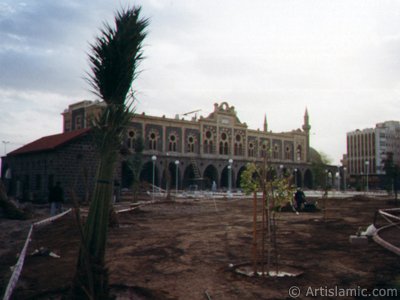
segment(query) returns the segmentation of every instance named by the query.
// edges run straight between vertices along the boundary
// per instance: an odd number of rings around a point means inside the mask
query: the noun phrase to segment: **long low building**
[[[214,111],[207,116],[194,117],[189,120],[177,116],[173,118],[151,116],[144,114],[134,114],[128,128],[115,175],[116,187],[129,189],[131,173],[126,161],[135,153],[135,144],[138,139],[143,140],[144,148],[142,153],[143,163],[140,179],[164,188],[168,181],[171,188],[184,189],[195,186],[201,189],[209,189],[214,181],[219,189],[240,188],[240,177],[248,162],[262,162],[266,157],[275,174],[289,174],[294,176],[297,185],[309,188],[313,187],[313,178],[310,155],[313,150],[310,146],[310,124],[307,110],[305,111],[303,127],[289,132],[275,133],[269,131],[265,116],[262,130],[249,129],[246,123],[241,122],[233,106],[225,102],[214,105]],[[64,132],[59,134],[41,138],[14,151],[3,157],[2,174],[11,174],[10,185],[11,192],[20,197],[42,200],[46,199],[49,187],[59,180],[69,195],[73,190],[80,198],[89,197],[95,175],[98,158],[96,153],[90,128],[91,120],[100,113],[104,103],[96,101],[83,101],[71,105],[63,112]]]

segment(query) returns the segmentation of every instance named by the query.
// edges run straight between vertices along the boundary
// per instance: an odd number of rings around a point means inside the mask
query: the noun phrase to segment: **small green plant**
[[[275,255],[275,264],[278,273],[278,255],[276,238],[277,222],[276,214],[281,210],[282,206],[287,204],[291,205],[294,189],[291,177],[276,178],[275,176],[270,176],[272,170],[268,166],[266,157],[264,163],[258,165],[251,163],[246,166],[246,170],[242,173],[241,180],[241,187],[246,194],[253,194],[253,248],[252,250],[254,274],[257,274],[258,255],[257,246],[258,248],[257,224],[257,192],[262,192],[262,207],[261,211],[262,217],[261,244],[261,273],[265,275],[264,269],[265,261],[264,257],[265,249],[265,242],[268,241],[267,256],[267,274],[269,274],[271,257],[271,246],[273,246]],[[267,239],[264,237],[267,231]]]

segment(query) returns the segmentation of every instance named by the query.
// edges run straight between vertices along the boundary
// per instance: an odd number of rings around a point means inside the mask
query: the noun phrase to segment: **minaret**
[[[306,134],[306,154],[307,162],[311,161],[310,160],[310,131],[311,127],[309,121],[309,116],[307,108],[306,108],[304,116],[304,123],[302,127],[302,128]]]
[[[304,116],[304,123],[302,127],[304,131],[309,133],[309,132],[311,128],[310,124],[309,123],[309,116],[307,108],[306,108]]]
[[[268,127],[266,113],[264,116],[264,123],[263,128],[264,132],[267,132],[268,131]]]

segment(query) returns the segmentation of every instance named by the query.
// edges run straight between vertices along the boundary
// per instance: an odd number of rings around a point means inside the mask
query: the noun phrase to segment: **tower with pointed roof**
[[[266,132],[268,131],[268,127],[266,114],[265,113],[264,118],[263,131]]]
[[[304,117],[304,123],[302,127],[303,131],[307,134],[306,141],[307,152],[306,150],[307,156],[307,161],[310,161],[309,152],[310,154],[309,148],[310,150],[310,132],[311,126],[309,121],[309,117],[308,110],[306,107]]]

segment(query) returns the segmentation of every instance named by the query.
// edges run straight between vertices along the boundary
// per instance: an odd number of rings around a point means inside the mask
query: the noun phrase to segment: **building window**
[[[255,150],[254,143],[250,142],[248,145],[248,155],[249,157],[253,157],[255,156],[254,154]]]
[[[177,138],[175,134],[172,134],[169,136],[168,151],[176,152],[177,150]]]
[[[75,129],[81,129],[82,127],[82,117],[80,116],[76,116],[75,121]]]
[[[243,148],[242,139],[241,135],[237,134],[235,138],[234,153],[235,156],[239,156],[243,155]]]
[[[135,131],[131,130],[128,133],[127,144],[128,148],[129,148],[133,149],[135,146],[135,141],[136,135]]]
[[[204,143],[204,153],[209,154],[213,153],[213,141],[211,140],[205,140]]]
[[[279,155],[279,147],[276,143],[274,146],[273,154],[273,158],[275,159],[279,159],[280,158]]]
[[[66,132],[71,131],[71,127],[70,129],[71,125],[71,122],[69,121],[65,121],[64,130]]]
[[[157,150],[157,135],[153,132],[151,132],[149,136],[149,149],[152,150]]]
[[[221,139],[219,146],[219,154],[224,155],[228,155],[229,153],[228,137],[226,133],[224,132],[223,132],[220,137]]]
[[[193,136],[189,136],[187,140],[187,152],[192,153],[196,152],[195,151],[195,138]]]
[[[205,154],[210,154],[214,153],[213,144],[213,136],[212,132],[208,130],[207,132],[206,130],[204,141],[204,146],[203,150]]]
[[[302,159],[302,149],[301,145],[298,145],[296,151],[296,157],[297,161],[301,161]]]
[[[267,156],[268,147],[266,143],[264,143],[266,142],[262,143],[261,147],[260,156],[264,158],[268,157]]]
[[[290,160],[291,158],[291,151],[289,146],[287,146],[285,150],[285,158],[286,160]]]

